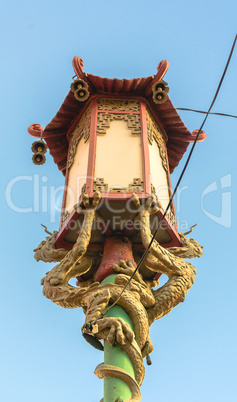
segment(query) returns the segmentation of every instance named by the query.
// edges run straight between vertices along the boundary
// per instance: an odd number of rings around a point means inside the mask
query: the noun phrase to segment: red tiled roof
[[[194,137],[185,125],[178,114],[169,97],[165,103],[161,104],[154,103],[152,99],[152,85],[163,78],[168,69],[169,65],[168,61],[164,60],[159,63],[156,75],[144,78],[122,79],[115,79],[104,78],[83,72],[83,68],[84,64],[81,58],[75,57],[73,60],[73,66],[77,77],[82,79],[88,83],[89,88],[91,95],[96,94],[116,94],[137,96],[141,96],[145,98],[149,104],[152,111],[162,125],[168,137],[167,148],[170,170],[172,172],[178,164],[186,150],[190,142],[193,142]],[[77,101],[72,91],[70,90],[63,103],[56,115],[44,130],[43,135],[52,156],[59,169],[65,176],[68,148],[67,132],[72,122],[88,103]],[[199,141],[204,140],[206,136],[204,132],[199,135]],[[90,98],[86,102],[90,102]]]

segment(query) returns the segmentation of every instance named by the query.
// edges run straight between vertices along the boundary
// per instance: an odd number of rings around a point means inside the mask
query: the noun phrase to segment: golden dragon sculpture
[[[71,308],[82,307],[86,316],[82,331],[93,336],[95,340],[106,340],[112,345],[116,344],[127,353],[133,365],[135,372],[135,379],[123,370],[117,367],[101,364],[96,368],[95,373],[100,379],[107,376],[119,378],[129,385],[132,395],[130,401],[141,401],[140,386],[144,377],[144,369],[143,358],[147,357],[149,365],[149,355],[153,349],[149,334],[149,328],[153,322],[167,314],[184,299],[195,280],[196,269],[188,262],[184,262],[182,258],[193,258],[202,256],[202,248],[196,240],[188,238],[180,232],[182,247],[163,248],[155,239],[145,260],[145,266],[156,273],[162,273],[168,275],[168,281],[160,288],[154,289],[160,282],[152,280],[148,281],[143,279],[142,275],[137,271],[131,280],[135,267],[132,261],[120,261],[119,265],[114,264],[113,269],[117,274],[114,285],[110,283],[102,285],[94,280],[94,276],[85,282],[77,282],[78,287],[72,286],[68,283],[71,278],[81,276],[90,270],[92,263],[91,258],[86,255],[91,236],[92,225],[96,214],[96,209],[100,200],[100,193],[95,193],[91,203],[88,196],[84,193],[82,207],[76,206],[84,216],[83,224],[76,242],[71,250],[56,249],[55,245],[56,231],[40,244],[35,251],[35,257],[37,261],[41,260],[49,262],[61,261],[42,279],[43,294],[53,302],[65,308]],[[138,212],[137,218],[140,222],[140,228],[143,245],[147,249],[152,236],[150,228],[150,214],[155,213],[157,209],[154,196],[148,197],[144,206],[141,206],[138,198],[134,193],[132,198]],[[134,333],[123,319],[104,316],[103,312],[108,304],[117,302],[129,315],[133,324]],[[125,285],[127,286],[125,291],[120,295]]]

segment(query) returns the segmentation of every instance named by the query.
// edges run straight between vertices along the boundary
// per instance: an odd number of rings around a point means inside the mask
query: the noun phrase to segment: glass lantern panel
[[[142,159],[141,136],[137,134],[132,134],[131,129],[129,129],[126,121],[122,120],[111,120],[109,129],[108,127],[105,135],[97,135],[96,159],[95,168],[95,178],[100,178],[104,179],[104,183],[108,185],[108,191],[111,191],[116,188],[121,188],[128,189],[129,185],[132,183],[134,178],[139,178],[143,181],[142,174]]]

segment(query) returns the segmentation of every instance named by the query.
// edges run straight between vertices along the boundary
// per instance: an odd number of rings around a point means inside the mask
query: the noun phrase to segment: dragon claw
[[[88,194],[85,194],[85,192],[82,196],[82,202],[85,207],[85,208],[89,208],[89,198]]]
[[[131,198],[137,209],[141,209],[140,208],[141,204],[140,206],[140,201],[137,195],[138,194],[133,193],[132,197]]]
[[[157,199],[157,197],[153,194],[148,196],[146,200],[145,205],[141,205],[140,201],[138,197],[135,193],[133,193],[132,198],[133,203],[134,203],[136,208],[139,212],[144,211],[149,212],[150,216],[151,214],[155,214],[162,206],[161,204]]]
[[[124,260],[120,260],[120,261],[119,265],[115,264],[113,264],[113,268],[115,272],[123,274],[130,276],[132,275],[135,269],[135,267],[132,260],[130,258],[127,262],[127,264]]]
[[[153,193],[152,195],[149,195],[146,201],[145,205],[145,209],[151,214],[153,214],[157,212],[160,207],[161,204],[158,202],[157,201],[156,197]]]
[[[82,203],[86,209],[91,209],[89,208],[95,209],[98,205],[100,201],[101,197],[101,193],[99,192],[95,192],[93,196],[93,198],[91,202],[90,203],[89,195],[85,193],[82,196]],[[80,207],[78,203],[74,208],[77,209],[78,207],[80,211]]]
[[[101,197],[101,193],[99,192],[95,192],[94,194],[92,203],[93,207],[95,207],[99,204]]]

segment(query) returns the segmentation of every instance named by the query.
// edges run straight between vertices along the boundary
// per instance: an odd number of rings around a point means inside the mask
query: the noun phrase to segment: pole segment
[[[121,368],[128,372],[135,379],[134,369],[132,364],[129,358],[125,352],[117,346],[111,346],[105,339],[104,344],[104,363]],[[114,402],[119,396],[121,400],[129,400],[131,396],[131,391],[128,385],[121,380],[116,378],[108,377],[104,379],[104,402]],[[115,306],[109,310],[105,317],[119,317],[123,319],[130,327],[133,330],[132,322],[127,314],[121,306]],[[111,275],[105,279],[102,284],[110,283],[114,283],[115,275]]]
[[[108,237],[105,242],[104,253],[101,264],[97,272],[96,279],[100,281],[102,285],[109,283],[115,284],[114,283],[116,276],[113,272],[112,264],[119,264],[121,260],[133,259],[131,243],[126,238],[119,236],[115,236],[111,237]],[[109,365],[118,367],[124,370],[134,378],[135,378],[134,368],[127,354],[118,346],[111,346],[105,339],[104,344],[104,363]],[[131,391],[128,385],[120,379],[112,377],[106,377],[104,380],[104,397],[103,402],[109,402],[129,400],[131,397]],[[106,315],[106,317],[115,317],[122,318],[130,327],[133,330],[132,322],[128,315],[122,307],[116,305],[110,309]]]

